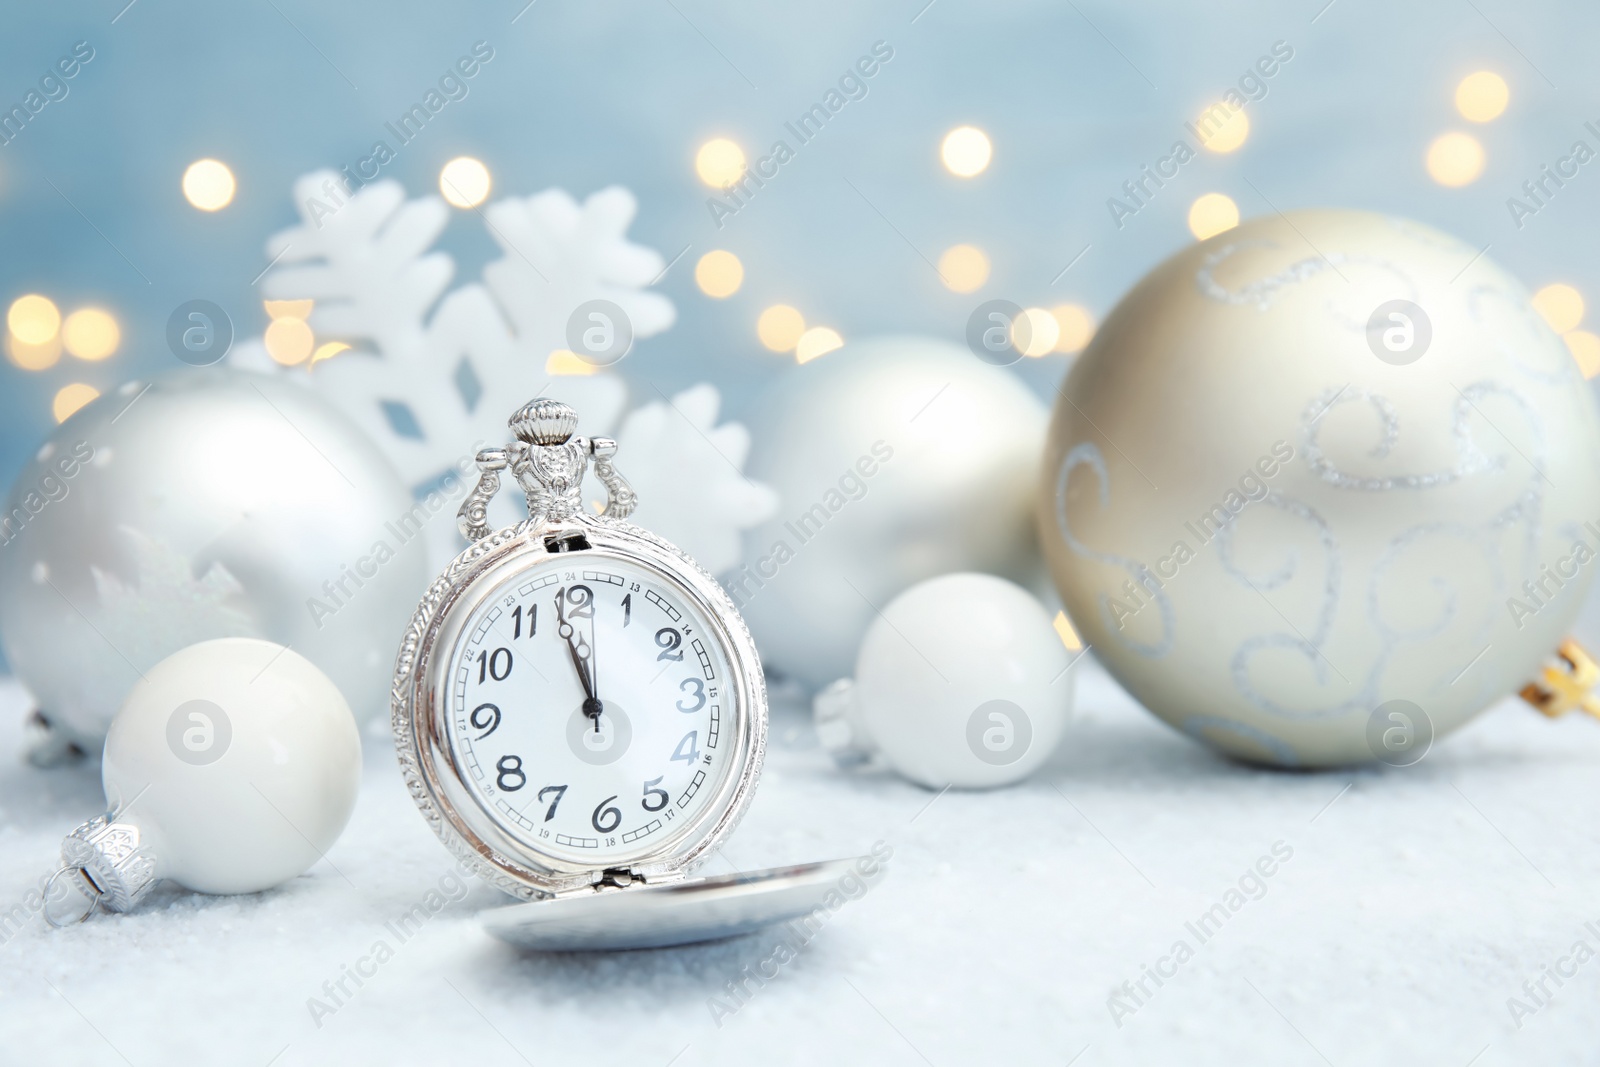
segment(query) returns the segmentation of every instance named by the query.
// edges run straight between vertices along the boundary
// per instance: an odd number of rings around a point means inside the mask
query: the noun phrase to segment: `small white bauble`
[[[920,580],[961,569],[995,573],[1029,584],[1040,570],[1033,524],[1034,484],[1046,418],[1044,404],[1012,374],[949,342],[913,336],[859,340],[793,369],[776,383],[748,421],[755,438],[748,469],[751,478],[777,489],[781,502],[774,518],[746,534],[745,567],[723,579],[772,666],[814,688],[848,672],[877,607]]]
[[[156,664],[134,687],[112,723],[105,743],[102,776],[110,815],[79,828],[63,848],[67,867],[84,870],[112,911],[132,906],[155,879],[169,878],[192,890],[214,894],[257,892],[281,884],[310,868],[338,838],[353,811],[361,775],[361,749],[355,721],[341,693],[323,672],[294,651],[256,638],[224,638],[191,645]]]
[[[815,712],[821,741],[846,765],[878,753],[899,773],[926,787],[986,788],[1020,781],[1038,768],[1057,747],[1072,708],[1071,658],[1058,636],[1048,612],[1032,595],[1010,582],[987,574],[957,573],[921,582],[895,598],[869,628],[858,655],[855,678],[833,683],[816,697]]]
[[[405,489],[385,455],[344,417],[308,390],[272,377],[216,367],[183,371],[112,390],[66,420],[16,476],[0,531],[0,637],[9,663],[58,734],[92,753],[100,747],[109,721],[142,671],[193,642],[224,636],[257,636],[295,647],[336,681],[363,721],[386,709],[393,648],[428,577],[420,527],[447,503],[439,494],[418,501]]]
[[[1600,429],[1592,395],[1565,346],[1532,308],[1526,290],[1479,250],[1421,225],[1364,212],[1320,210],[1256,219],[1181,251],[1151,272],[1114,310],[1068,376],[1053,422],[1041,475],[1040,539],[1071,618],[1121,684],[1173,727],[1236,756],[1287,767],[1397,758],[1392,739],[1404,733],[1413,755],[1531,677],[1569,627],[1600,555]]]

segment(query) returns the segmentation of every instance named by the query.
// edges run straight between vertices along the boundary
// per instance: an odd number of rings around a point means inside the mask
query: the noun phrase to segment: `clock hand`
[[[557,595],[558,633],[566,642],[571,660],[586,695],[583,705],[583,713],[594,720],[596,733],[599,731],[599,718],[604,706],[597,696],[590,668],[591,654],[579,651],[575,628],[565,616],[565,591],[561,590]],[[584,648],[593,650],[588,642],[584,641]]]
[[[588,650],[587,660],[590,674],[590,696],[594,702],[595,709],[592,717],[596,734],[600,732],[600,715],[603,710],[603,704],[598,695],[598,680],[596,636],[597,624],[593,610],[593,600],[591,594],[591,606],[589,638],[586,646]]]

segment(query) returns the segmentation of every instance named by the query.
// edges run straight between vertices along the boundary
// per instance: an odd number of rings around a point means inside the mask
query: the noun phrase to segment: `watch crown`
[[[569,440],[577,426],[578,416],[575,410],[568,405],[548,398],[536,398],[520,407],[508,421],[508,425],[518,439],[529,444],[546,446],[563,444]]]

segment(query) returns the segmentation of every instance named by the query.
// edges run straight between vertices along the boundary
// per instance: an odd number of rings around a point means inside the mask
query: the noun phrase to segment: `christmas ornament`
[[[479,452],[480,481],[461,507],[461,531],[472,543],[431,587],[412,620],[397,658],[392,719],[402,767],[412,797],[447,847],[484,880],[530,903],[490,913],[486,928],[511,943],[540,948],[640,947],[728,936],[815,907],[831,867],[773,871],[708,882],[687,877],[730,833],[749,804],[761,765],[768,725],[765,685],[755,646],[728,596],[703,569],[669,543],[625,521],[634,509],[636,495],[614,466],[616,441],[574,435],[579,416],[566,404],[537,398],[511,416],[512,444]],[[527,521],[491,533],[486,508],[508,471],[527,498]],[[591,465],[608,498],[599,518],[585,510],[580,489]]]
[[[895,771],[928,788],[986,788],[1020,781],[1038,768],[1057,746],[1072,708],[1072,682],[1068,672],[1073,660],[1055,632],[1049,612],[1026,590],[990,574],[958,573],[923,581],[897,596],[870,625],[858,656],[854,678],[835,681],[815,697],[814,710],[819,739],[843,766],[854,766],[879,754]]]
[[[55,877],[74,877],[90,903],[79,921],[98,907],[120,912],[134,907],[159,879],[170,879],[194,891],[212,894],[252,893],[278,885],[308,870],[338,839],[355,805],[361,772],[360,738],[349,707],[331,679],[294,650],[253,638],[222,638],[191,645],[158,662],[134,685],[106,737],[102,774],[109,812],[78,827],[63,843],[63,867]],[[46,913],[52,924],[61,925],[60,917]]]
[[[770,665],[816,688],[848,672],[868,626],[884,603],[917,581],[956,570],[984,570],[1027,583],[1039,567],[1032,523],[1034,480],[1045,421],[1044,406],[1010,372],[984,363],[962,348],[933,339],[898,337],[858,341],[793,369],[767,395],[749,422],[758,429],[748,471],[776,489],[782,501],[775,517],[746,534],[745,566],[724,581],[761,642]]]
[[[63,423],[18,476],[10,495],[0,556],[0,636],[9,663],[34,697],[58,744],[67,740],[90,752],[98,750],[109,721],[140,673],[182,647],[215,636],[260,636],[292,646],[329,674],[364,719],[384,705],[391,653],[411,602],[427,580],[419,524],[442,500],[410,497],[381,453],[341,416],[303,388],[271,378],[220,368],[189,370],[109,392]]]
[[[1041,474],[1040,534],[1057,584],[1079,630],[1124,687],[1170,724],[1233,755],[1288,767],[1391,758],[1392,739],[1442,736],[1521,683],[1568,627],[1591,579],[1600,484],[1594,460],[1600,440],[1593,400],[1563,344],[1532,308],[1524,288],[1478,250],[1416,223],[1353,211],[1309,211],[1254,220],[1187,249],[1158,267],[1120,303],[1070,374],[1055,413]]]
[[[450,209],[436,196],[407,201],[398,182],[382,181],[363,186],[328,212],[326,189],[340,190],[338,176],[321,170],[295,183],[303,224],[275,235],[266,247],[275,264],[261,284],[274,297],[315,301],[309,321],[317,332],[356,345],[357,349],[288,369],[275,365],[260,342],[239,345],[235,363],[300,377],[342,409],[391,455],[415,492],[440,491],[455,505],[467,491],[454,474],[470,467],[473,452],[499,436],[500,415],[533,394],[562,399],[585,411],[587,433],[609,433],[616,427],[628,393],[622,378],[604,370],[626,355],[630,343],[670,328],[676,313],[667,297],[647,291],[668,268],[660,255],[625,238],[638,206],[632,194],[619,186],[601,190],[579,203],[561,189],[496,201],[481,213],[504,255],[484,268],[483,281],[444,293],[455,271],[449,255],[429,251],[450,218]],[[653,397],[618,435],[635,455],[650,455],[635,480],[658,509],[693,486],[711,495],[692,521],[682,510],[652,517],[716,571],[735,565],[738,530],[766,517],[770,493],[740,475],[745,433],[736,423],[714,429],[717,400],[712,386],[700,386],[661,405]],[[441,569],[463,546],[446,515],[428,526],[433,565]],[[513,522],[513,507],[496,508],[496,522]]]

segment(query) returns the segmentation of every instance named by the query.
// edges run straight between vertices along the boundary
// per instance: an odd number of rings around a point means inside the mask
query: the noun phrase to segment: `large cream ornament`
[[[1152,271],[1114,310],[1065,382],[1044,455],[1038,517],[1044,550],[1069,613],[1101,659],[1132,694],[1173,727],[1237,757],[1284,766],[1330,765],[1380,758],[1396,737],[1414,746],[1454,729],[1534,675],[1574,619],[1600,553],[1600,435],[1594,400],[1563,343],[1532,309],[1524,287],[1475,248],[1421,225],[1374,214],[1322,209],[1254,220],[1182,251]]]

